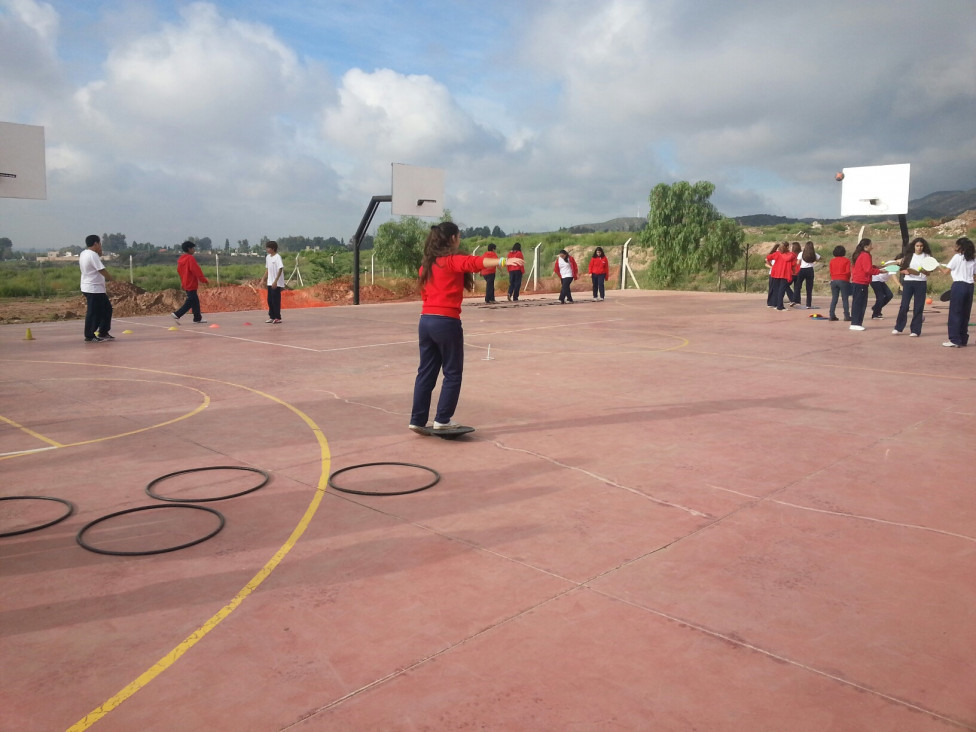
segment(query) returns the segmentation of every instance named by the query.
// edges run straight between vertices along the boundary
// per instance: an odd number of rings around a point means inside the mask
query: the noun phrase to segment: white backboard
[[[426,168],[395,163],[392,166],[392,214],[400,216],[441,217],[444,209],[444,169]]]
[[[0,122],[0,198],[47,199],[44,131],[44,127]]]
[[[841,216],[892,215],[907,214],[909,196],[910,164],[889,165],[843,168],[841,200]]]

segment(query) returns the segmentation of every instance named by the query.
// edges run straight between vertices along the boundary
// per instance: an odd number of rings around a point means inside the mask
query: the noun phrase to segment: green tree
[[[7,237],[0,237],[0,260],[3,260],[12,258],[12,240]]]
[[[405,269],[411,272],[417,272],[421,263],[424,244],[429,228],[425,222],[416,217],[404,216],[398,221],[389,221],[379,226],[374,242],[374,250],[379,259],[387,265],[395,269]]]
[[[731,268],[743,254],[743,243],[745,239],[745,231],[732,219],[723,217],[713,223],[703,240],[699,249],[699,268],[717,268],[720,286],[723,272]]]
[[[103,234],[101,237],[101,241],[103,248],[106,252],[114,252],[118,253],[122,252],[128,248],[126,241],[126,235],[121,233],[115,233],[113,234]]]
[[[224,251],[229,253],[230,249],[230,243],[228,238],[225,238]]]
[[[735,233],[736,223],[720,224],[724,219],[709,200],[716,187],[711,182],[701,181],[691,184],[686,181],[679,181],[671,185],[661,183],[653,188],[650,195],[650,209],[647,226],[640,234],[641,242],[654,248],[655,257],[651,267],[654,275],[667,286],[672,285],[686,273],[716,266],[729,266],[736,258],[730,256],[733,246],[738,257],[738,248],[741,243],[741,232]]]

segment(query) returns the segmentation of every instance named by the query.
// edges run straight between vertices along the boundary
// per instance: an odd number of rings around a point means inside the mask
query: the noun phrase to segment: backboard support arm
[[[353,305],[360,305],[360,245],[368,230],[379,204],[392,201],[392,195],[377,195],[372,197],[352,241],[354,248],[353,273]]]

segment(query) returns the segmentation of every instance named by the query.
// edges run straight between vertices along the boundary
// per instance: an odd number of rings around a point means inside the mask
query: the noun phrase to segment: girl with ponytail
[[[456,224],[446,221],[432,226],[425,242],[419,276],[423,306],[418,329],[420,354],[420,363],[416,377],[409,429],[426,435],[432,394],[439,373],[443,370],[443,378],[432,430],[451,429],[458,426],[452,420],[459,399],[463,367],[463,333],[460,317],[463,292],[474,288],[473,273],[505,263],[493,251],[481,256],[459,255],[460,233]]]

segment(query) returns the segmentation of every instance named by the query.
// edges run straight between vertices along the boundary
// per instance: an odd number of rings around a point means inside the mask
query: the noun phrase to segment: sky
[[[711,202],[727,217],[763,213],[794,217],[838,218],[841,190],[833,175],[844,167],[911,163],[911,199],[937,191],[973,189],[976,180],[976,0],[910,2],[830,0],[784,3],[778,0],[309,0],[181,2],[177,0],[0,0],[0,121],[45,127],[47,200],[0,198],[0,232],[19,249],[46,249],[81,243],[88,233],[124,233],[129,240],[171,247],[192,235],[222,243],[292,236],[352,238],[373,196],[390,195],[392,163],[444,169],[446,206],[461,227],[499,226],[506,232],[538,232],[648,213],[648,193],[659,183],[708,180],[716,186]],[[381,204],[371,229],[393,216],[389,204]]]

